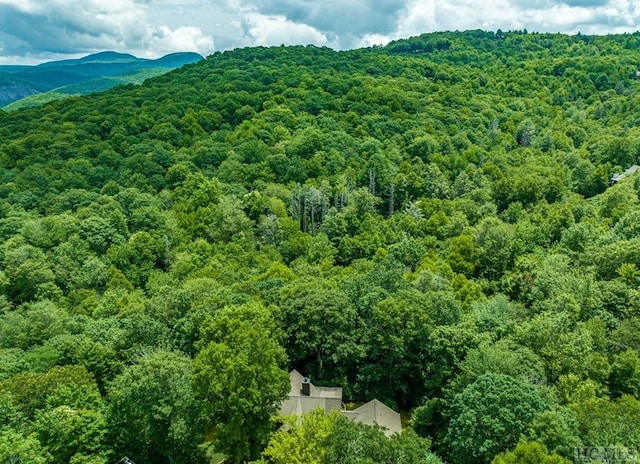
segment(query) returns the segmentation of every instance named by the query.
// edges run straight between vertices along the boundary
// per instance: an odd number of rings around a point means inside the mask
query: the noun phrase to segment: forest
[[[0,114],[0,463],[112,464],[126,456],[135,463],[387,464],[562,464],[573,462],[577,450],[598,447],[638,457],[640,438],[640,177],[630,173],[611,180],[640,161],[640,33],[598,36],[476,31],[430,33],[378,47],[344,51],[308,46],[255,47],[221,52],[143,83]],[[404,433],[387,438],[380,430],[331,414],[312,413],[301,418],[278,418],[278,404],[289,392],[288,372],[295,367],[319,385],[341,385],[347,407],[376,398],[403,414]]]

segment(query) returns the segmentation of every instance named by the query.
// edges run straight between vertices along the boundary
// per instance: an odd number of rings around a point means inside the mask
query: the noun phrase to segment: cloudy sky
[[[108,50],[132,53],[138,56],[151,58],[177,51],[195,51],[207,56],[214,51],[254,45],[313,44],[345,49],[384,43],[394,39],[432,31],[476,29],[495,30],[527,29],[531,31],[597,34],[635,31],[640,29],[640,0],[58,0],[0,0],[0,64],[32,63]]]

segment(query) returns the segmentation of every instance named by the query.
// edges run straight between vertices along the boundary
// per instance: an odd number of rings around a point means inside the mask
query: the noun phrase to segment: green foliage
[[[562,407],[549,411],[540,412],[531,423],[529,431],[527,435],[530,440],[539,442],[545,445],[551,452],[570,459],[575,455],[575,449],[582,445],[578,430],[578,425],[575,413],[567,408]]]
[[[204,462],[204,457],[198,447],[204,439],[197,424],[197,411],[194,394],[191,387],[192,367],[191,359],[180,353],[168,351],[156,351],[141,357],[136,364],[128,367],[109,384],[109,407],[107,419],[112,440],[117,453],[126,455],[135,460],[159,462],[186,463]]]
[[[452,386],[453,392],[461,392],[467,385],[471,384],[483,374],[504,374],[531,384],[546,384],[545,378],[544,365],[540,357],[527,348],[519,345],[508,339],[503,339],[491,344],[485,342],[467,352],[467,356],[460,365],[460,373],[455,379]]]
[[[495,455],[511,448],[518,442],[521,434],[525,432],[537,414],[549,408],[539,391],[531,385],[502,374],[484,374],[454,397],[451,407],[451,422],[445,440],[451,448],[451,455],[456,462],[490,462]]]
[[[7,392],[13,395],[14,400],[19,409],[27,418],[33,419],[38,411],[50,409],[66,405],[78,409],[100,409],[104,404],[93,378],[83,367],[68,365],[66,366],[56,366],[44,373],[22,372],[0,382],[0,391]]]
[[[0,346],[7,348],[15,348],[26,349],[42,343],[63,332],[65,319],[68,315],[54,303],[48,300],[22,304],[18,309],[3,314],[0,319]]]
[[[389,438],[385,437],[382,430],[343,418],[337,422],[332,442],[328,446],[326,463],[370,464],[381,462],[385,462],[397,464],[404,463],[414,463],[441,464],[441,460],[429,451],[429,441],[419,437],[410,429],[405,431],[401,434],[395,434]]]
[[[0,460],[3,462],[27,462],[35,464],[45,464],[53,461],[48,461],[48,456],[36,438],[32,436],[26,436],[9,428],[8,430],[0,430]]]
[[[327,444],[334,432],[339,416],[337,412],[327,415],[320,409],[315,409],[301,419],[297,417],[291,417],[285,422],[286,427],[272,436],[263,454],[269,463],[276,464],[321,464],[326,462]]]
[[[344,366],[360,355],[352,329],[357,323],[355,310],[349,301],[345,293],[327,283],[316,280],[310,283],[301,282],[283,288],[280,299],[282,311],[283,325],[287,330],[289,352],[295,353],[294,361],[305,361],[310,358],[314,361],[306,363],[304,370],[315,378],[336,378],[341,371],[339,366]]]
[[[0,394],[0,423],[3,424],[0,428],[2,430],[12,428],[19,429],[24,420],[24,418],[15,402],[13,395],[7,391],[2,391]]]
[[[534,441],[535,442],[523,442],[518,444],[513,451],[503,453],[498,455],[492,460],[492,464],[569,464],[571,461],[555,454],[549,454],[544,445]]]
[[[636,350],[628,350],[615,356],[612,365],[610,377],[610,390],[612,394],[616,395],[624,393],[632,394],[637,398],[640,394],[640,359]]]
[[[40,285],[54,281],[55,276],[47,262],[44,254],[42,250],[27,244],[22,244],[18,241],[4,243],[3,262],[4,273],[7,279],[7,293],[14,301],[21,302],[28,301],[34,299]]]
[[[351,421],[335,411],[327,415],[319,408],[301,417],[291,417],[286,420],[287,427],[280,430],[272,436],[263,454],[264,462],[275,464],[301,464],[305,463],[326,464],[371,464],[383,462],[396,464],[441,464],[441,460],[428,451],[429,441],[420,438],[410,429],[400,435],[396,434],[387,438],[380,429]]]
[[[609,446],[622,445],[628,447],[637,447],[640,443],[640,437],[637,432],[640,420],[640,402],[634,397],[630,395],[622,395],[619,399],[612,401],[602,398],[588,398],[573,406],[576,411],[579,429],[584,443],[588,443],[592,446]]]
[[[592,335],[584,325],[573,325],[572,320],[573,305],[569,311],[553,312],[549,311],[541,313],[525,323],[516,332],[516,337],[523,345],[528,347],[544,361],[547,380],[555,382],[559,376],[571,374],[585,375],[591,362],[594,349]]]
[[[272,428],[274,415],[278,407],[278,402],[284,398],[289,388],[288,376],[281,367],[287,358],[285,352],[278,342],[278,335],[271,311],[258,304],[252,303],[243,306],[223,308],[202,330],[201,348],[194,360],[193,388],[206,424],[213,427],[215,449],[225,453],[232,462],[245,462],[258,457],[266,443]]]
[[[429,301],[429,297],[417,291],[401,291],[379,302],[374,306],[364,334],[366,346],[370,347],[366,355],[366,363],[360,371],[362,387],[367,397],[375,397],[381,400],[391,401],[400,406],[411,405],[413,401],[423,395],[426,375],[416,371],[415,366],[425,364],[429,358],[429,335],[433,322],[428,310],[440,302]]]
[[[51,455],[50,462],[54,463],[63,462],[70,462],[73,457],[77,455],[101,457],[106,451],[106,424],[102,412],[82,409],[74,409],[68,406],[64,405],[39,414],[36,419],[34,426],[38,438],[45,451]]]

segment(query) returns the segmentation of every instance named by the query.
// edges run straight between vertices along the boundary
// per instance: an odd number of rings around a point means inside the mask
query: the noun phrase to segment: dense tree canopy
[[[0,461],[113,463],[126,454],[137,462],[283,461],[286,448],[304,458],[315,452],[318,462],[400,462],[399,455],[436,462],[564,462],[577,446],[640,447],[638,415],[640,387],[640,180],[632,172],[610,181],[640,160],[639,34],[600,36],[465,31],[427,34],[377,47],[340,52],[318,47],[259,47],[216,53],[203,61],[134,86],[119,87],[101,94],[0,114]],[[341,385],[348,406],[376,398],[406,414],[405,433],[389,440],[378,430],[331,416],[311,415],[300,422],[277,418],[278,402],[288,394],[287,371],[295,367],[319,385]]]

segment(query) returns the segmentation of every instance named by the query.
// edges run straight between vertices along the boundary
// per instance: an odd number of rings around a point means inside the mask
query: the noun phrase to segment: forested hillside
[[[147,78],[157,76],[184,65],[199,61],[203,58],[195,53],[174,53],[155,60],[137,58],[132,55],[113,52],[102,52],[76,59],[46,62],[36,66],[25,65],[21,66],[0,65],[0,107],[7,111],[12,111],[18,108],[36,106],[52,101],[79,95],[85,95],[109,89],[119,84],[138,84]]]
[[[221,53],[146,82],[0,116],[0,462],[104,464],[127,456],[138,464],[227,462],[304,463],[566,463],[577,446],[640,450],[640,177],[628,175],[609,187],[610,178],[637,163],[640,152],[640,34],[599,37],[470,31],[429,34],[381,47],[340,52],[318,47],[250,48]],[[345,401],[358,404],[375,397],[409,416],[406,432],[389,440],[380,431],[336,416],[313,414],[278,431],[277,404],[289,391],[287,372],[295,367],[318,385],[342,385]]]

